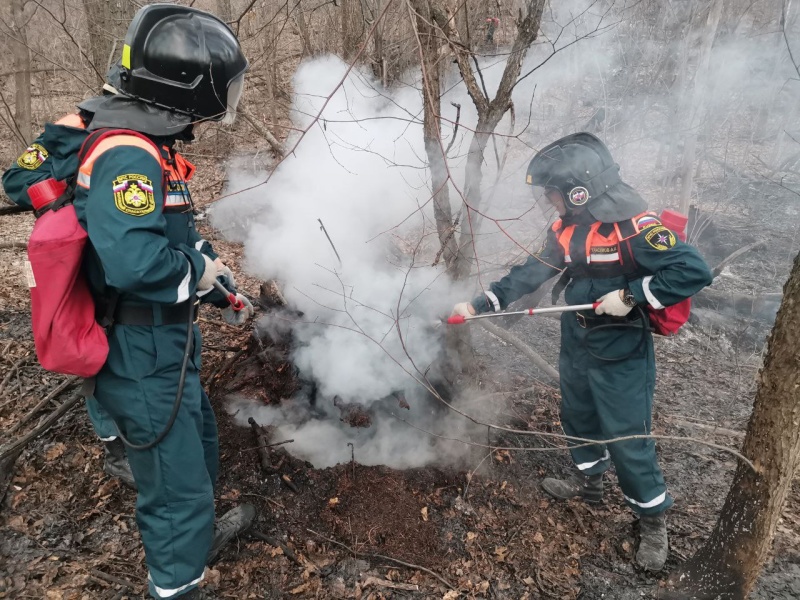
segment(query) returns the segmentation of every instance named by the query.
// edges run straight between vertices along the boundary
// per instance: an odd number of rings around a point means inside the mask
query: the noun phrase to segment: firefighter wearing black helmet
[[[597,440],[650,433],[655,372],[654,349],[644,306],[660,309],[683,301],[711,283],[712,275],[699,253],[662,225],[654,214],[647,212],[646,202],[619,177],[619,167],[604,144],[590,133],[576,133],[552,143],[536,154],[529,166],[525,182],[534,188],[538,201],[557,210],[560,218],[554,223],[541,252],[516,267],[471,302],[456,304],[453,313],[464,316],[502,309],[562,272],[556,290],[564,289],[567,304],[600,303],[594,312],[562,313],[560,358],[561,420],[566,435]],[[559,499],[579,498],[598,503],[603,496],[603,474],[613,463],[627,504],[640,518],[640,542],[635,559],[648,570],[663,569],[668,553],[665,511],[673,504],[657,461],[653,439],[575,447],[570,451],[576,467],[567,479],[546,478],[541,484],[546,492]]]
[[[253,506],[241,505],[215,523],[214,490],[218,467],[218,440],[214,413],[199,380],[201,341],[195,319],[197,299],[210,296],[221,266],[195,229],[191,199],[187,184],[195,169],[173,149],[176,140],[191,141],[193,125],[203,120],[233,121],[248,64],[232,31],[222,21],[204,11],[175,5],[153,4],[139,10],[128,28],[120,62],[119,94],[98,102],[88,132],[97,142],[79,166],[74,204],[80,223],[88,233],[90,246],[85,260],[85,273],[100,312],[112,311],[108,360],[96,378],[95,398],[112,417],[121,435],[132,444],[127,453],[138,490],[136,516],[145,550],[150,594],[156,598],[205,598],[199,587],[207,563],[225,542],[246,528],[255,516]],[[223,319],[241,325],[252,313],[252,306],[240,295],[247,308],[239,313],[223,309]],[[165,431],[167,435],[156,445],[147,448]]]

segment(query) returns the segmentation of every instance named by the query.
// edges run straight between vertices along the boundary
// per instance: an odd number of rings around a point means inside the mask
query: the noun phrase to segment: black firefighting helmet
[[[119,91],[124,95],[157,107],[188,115],[197,119],[230,120],[234,114],[243,89],[243,80],[248,64],[235,35],[225,23],[209,13],[193,8],[169,4],[151,4],[143,7],[137,12],[128,28],[122,53]]]
[[[591,133],[579,132],[560,139],[548,145],[537,153],[529,164],[525,183],[536,187],[559,190],[569,212],[584,207],[598,220],[604,222],[615,222],[631,218],[646,210],[646,202],[629,186],[622,181],[619,175],[619,165],[615,163],[610,152],[603,142]]]

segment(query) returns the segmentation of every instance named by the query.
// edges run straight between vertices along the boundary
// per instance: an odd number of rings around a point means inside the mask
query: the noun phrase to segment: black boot
[[[640,541],[638,550],[636,554],[636,562],[646,570],[659,571],[664,567],[668,554],[668,541],[665,512],[654,515],[639,515],[639,527]]]
[[[125,485],[135,491],[137,488],[128,460],[123,442],[118,438],[115,439],[104,443],[104,464],[103,469],[109,476],[117,478]]]
[[[603,473],[586,476],[578,472],[574,472],[566,479],[547,478],[542,481],[542,487],[548,494],[557,499],[564,500],[579,497],[589,503],[598,503],[602,501],[603,491]]]
[[[215,522],[212,544],[207,557],[207,564],[211,564],[218,556],[222,548],[235,537],[249,529],[256,515],[256,511],[254,506],[250,504],[243,504],[231,510],[226,513]]]
[[[176,600],[217,600],[218,597],[206,589],[204,588],[194,588],[185,594],[176,597]]]

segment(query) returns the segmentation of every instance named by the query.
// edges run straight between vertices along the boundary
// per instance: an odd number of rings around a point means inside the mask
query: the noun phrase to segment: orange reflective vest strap
[[[91,183],[91,175],[94,163],[104,153],[114,148],[123,146],[140,148],[149,153],[159,164],[163,164],[159,150],[151,140],[145,136],[136,132],[125,130],[110,130],[101,132],[94,140],[91,135],[84,143],[80,155],[85,157],[80,162],[76,184],[88,190]]]
[[[176,152],[174,155],[175,170],[177,175],[179,175],[179,179],[187,182],[191,180],[196,172],[196,166],[180,154]]]
[[[162,168],[166,175],[168,180],[186,182],[190,181],[194,176],[196,169],[195,165],[180,154],[176,152],[173,153],[168,146],[162,146],[162,152],[161,156]]]
[[[82,119],[79,114],[69,114],[56,121],[55,125],[71,127],[81,129],[85,129],[86,127]]]
[[[565,263],[568,265],[572,263],[572,259],[570,249],[571,242],[576,226],[574,225],[570,225],[563,229],[560,228],[557,230],[554,225],[554,231],[556,234],[558,243],[561,247],[564,255]],[[557,223],[559,226],[562,224],[560,219]]]

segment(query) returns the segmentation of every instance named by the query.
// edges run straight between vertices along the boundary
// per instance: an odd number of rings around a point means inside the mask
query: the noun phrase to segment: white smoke
[[[384,413],[368,430],[353,429],[339,422],[337,409],[330,407],[333,396],[368,407],[396,392],[404,392],[411,410],[394,409],[414,421],[431,404],[418,381],[441,355],[442,317],[447,317],[454,301],[471,299],[474,289],[452,289],[442,266],[430,266],[438,250],[422,136],[422,105],[418,89],[408,88],[388,94],[364,72],[354,71],[328,102],[328,97],[345,74],[347,65],[336,57],[326,57],[303,64],[295,75],[292,120],[297,129],[311,128],[293,153],[277,168],[268,184],[235,195],[216,205],[211,215],[215,226],[245,243],[247,269],[262,279],[279,279],[288,302],[305,314],[293,324],[297,345],[291,358],[304,377],[317,383],[317,407],[308,406],[308,398],[294,398],[289,409],[264,408],[237,402],[236,409],[243,424],[253,414],[261,424],[277,424],[281,433],[296,440],[290,451],[322,467],[351,459],[347,442],[354,443],[359,462],[403,467],[427,464],[443,457],[443,452],[429,437]],[[231,192],[253,186],[264,175],[230,172]],[[440,430],[441,426],[424,416],[419,425]],[[312,410],[324,410],[324,419],[308,419]],[[312,122],[326,103],[318,122]]]

